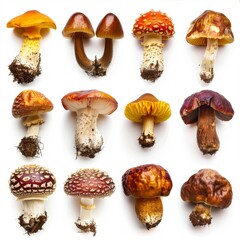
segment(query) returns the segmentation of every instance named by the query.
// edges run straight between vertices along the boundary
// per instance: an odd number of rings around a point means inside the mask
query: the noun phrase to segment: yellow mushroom
[[[124,113],[127,118],[132,121],[138,123],[142,123],[143,127],[142,128],[142,133],[138,140],[139,140],[140,145],[143,147],[149,147],[153,146],[155,142],[154,129],[154,125],[162,122],[167,120],[171,115],[171,111],[170,106],[169,104],[163,101],[158,100],[155,96],[149,93],[145,93],[147,94],[144,94],[134,101],[126,105]]]
[[[7,24],[7,28],[13,28],[18,29],[22,31],[22,36],[24,39],[21,49],[19,53],[12,62],[9,66],[9,69],[14,78],[14,81],[17,81],[19,83],[28,83],[34,81],[35,77],[40,75],[41,71],[40,64],[41,60],[40,51],[40,41],[42,37],[41,32],[43,28],[47,29],[51,28],[56,30],[56,26],[52,19],[45,15],[35,10],[30,10],[21,15],[18,16],[10,20]]]

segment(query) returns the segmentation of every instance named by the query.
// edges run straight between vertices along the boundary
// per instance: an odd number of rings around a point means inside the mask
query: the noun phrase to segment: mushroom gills
[[[212,220],[211,213],[211,207],[204,204],[196,204],[195,208],[194,209],[190,215],[189,218],[191,222],[194,227],[197,226],[204,226],[208,224],[211,224],[211,218]]]

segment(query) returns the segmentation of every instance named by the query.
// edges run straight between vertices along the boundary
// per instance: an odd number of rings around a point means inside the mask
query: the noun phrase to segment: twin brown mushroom
[[[95,57],[95,60],[90,60],[87,56],[84,49],[84,39],[88,39],[94,37],[95,34],[89,18],[82,13],[78,12],[72,15],[69,19],[64,28],[62,32],[63,36],[72,38],[74,42],[75,56],[78,63],[80,67],[86,71],[89,75],[94,76],[102,76],[106,75],[107,69],[112,61],[113,51],[113,40],[123,38],[124,34],[121,24],[117,16],[112,13],[108,13],[100,22],[96,30],[96,36],[99,38],[103,38],[105,42],[105,45],[102,57],[100,58]]]

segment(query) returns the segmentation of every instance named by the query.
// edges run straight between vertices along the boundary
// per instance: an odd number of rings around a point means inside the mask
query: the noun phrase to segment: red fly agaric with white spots
[[[23,214],[19,218],[19,223],[26,231],[29,234],[35,233],[42,229],[42,227],[47,220],[47,213],[45,209],[44,203],[47,197],[51,195],[55,191],[56,185],[56,180],[54,174],[44,167],[33,164],[29,164],[18,168],[11,174],[9,184],[11,192],[17,199],[22,202]]]
[[[93,232],[94,236],[96,233],[96,224],[92,215],[92,210],[95,208],[94,201],[95,198],[103,198],[111,195],[115,190],[115,185],[113,180],[107,173],[102,171],[98,169],[93,169],[88,168],[84,169],[81,169],[74,173],[69,176],[64,185],[64,190],[66,194],[72,196],[80,198],[80,215],[77,220],[75,224],[81,231],[86,232]]]
[[[141,75],[143,79],[149,80],[154,82],[158,77],[160,77],[163,71],[164,67],[162,54],[162,50],[164,46],[163,41],[167,40],[173,36],[175,32],[173,23],[171,18],[166,15],[167,14],[160,11],[149,10],[150,11],[140,15],[140,17],[135,21],[132,32],[134,37],[142,41],[142,44],[144,48],[143,60],[141,66],[140,71],[141,69]]]

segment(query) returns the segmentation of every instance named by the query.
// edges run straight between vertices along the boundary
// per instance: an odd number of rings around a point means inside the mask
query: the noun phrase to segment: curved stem
[[[101,63],[101,67],[107,69],[111,62],[113,54],[113,40],[109,38],[105,38],[105,44],[104,51],[102,56],[98,61],[100,65]]]

